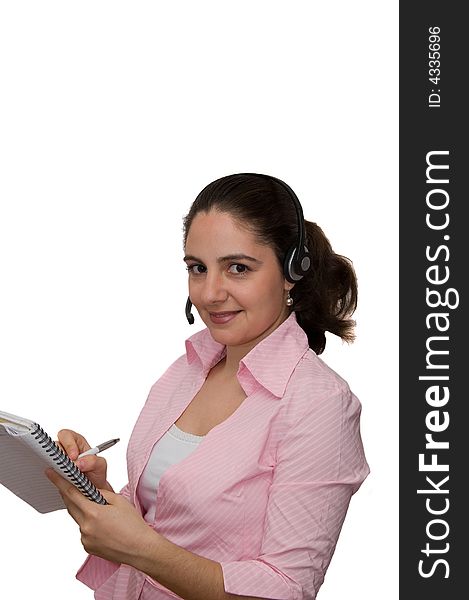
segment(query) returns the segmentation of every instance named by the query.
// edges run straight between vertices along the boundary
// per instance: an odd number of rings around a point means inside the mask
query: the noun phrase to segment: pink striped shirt
[[[294,311],[280,326],[258,344],[240,361],[237,377],[247,397],[231,416],[211,430],[193,453],[164,472],[159,484],[154,529],[174,543],[192,552],[220,563],[223,571],[225,592],[281,600],[310,600],[315,598],[331,559],[350,500],[369,472],[361,441],[359,423],[361,406],[346,382],[309,349],[306,335],[297,323]],[[127,452],[129,483],[121,492],[140,510],[137,485],[154,445],[179,417],[201,387],[209,371],[225,355],[226,347],[214,341],[205,328],[186,340],[186,354],[177,359],[153,386],[132,433]],[[77,574],[77,578],[95,590],[97,600],[160,600],[180,597],[134,568],[89,556]]]

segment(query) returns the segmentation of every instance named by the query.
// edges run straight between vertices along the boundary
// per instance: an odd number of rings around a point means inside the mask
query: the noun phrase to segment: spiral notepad
[[[43,429],[40,425],[33,421],[0,411],[0,483],[37,510],[43,513],[65,508],[63,501],[57,489],[49,480],[44,473],[46,467],[51,467],[63,477],[72,483],[87,498],[100,504],[107,504],[104,497],[89,479]]]

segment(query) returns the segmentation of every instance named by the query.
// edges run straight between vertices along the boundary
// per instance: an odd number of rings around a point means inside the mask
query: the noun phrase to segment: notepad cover
[[[0,423],[0,483],[41,513],[46,513],[65,508],[65,505],[57,489],[49,480],[44,473],[45,469],[49,467],[56,469],[52,460],[47,460],[47,456],[40,456],[27,444],[27,436],[32,435],[28,432],[13,434],[11,429],[4,423]]]

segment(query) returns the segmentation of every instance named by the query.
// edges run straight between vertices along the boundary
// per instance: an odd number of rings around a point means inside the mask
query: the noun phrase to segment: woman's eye
[[[196,274],[202,274],[206,268],[203,265],[197,264],[193,265],[187,265],[187,267],[186,267],[189,273]]]
[[[247,273],[249,269],[246,265],[237,263],[229,266],[228,271],[231,274],[239,275]],[[206,273],[207,269],[204,265],[198,264],[188,265],[187,264],[186,268],[189,273],[193,275],[201,275]]]
[[[245,273],[248,271],[248,267],[246,265],[242,264],[234,264],[229,267],[229,272],[233,274],[240,274]]]

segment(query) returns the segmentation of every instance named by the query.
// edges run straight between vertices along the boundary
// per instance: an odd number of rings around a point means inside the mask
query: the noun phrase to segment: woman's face
[[[284,278],[272,247],[259,244],[253,234],[240,227],[237,222],[227,213],[212,210],[207,213],[198,213],[194,218],[187,235],[184,259],[189,270],[189,297],[215,340],[228,346],[244,346],[243,350],[248,351],[271,332],[288,317],[289,312],[285,303],[287,291],[294,286]]]

